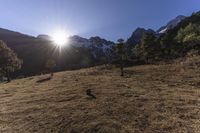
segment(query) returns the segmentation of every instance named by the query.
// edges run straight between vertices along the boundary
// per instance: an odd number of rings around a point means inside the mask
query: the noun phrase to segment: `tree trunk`
[[[50,74],[50,78],[53,78],[54,74],[52,71]]]
[[[124,76],[123,63],[122,59],[120,65],[121,72],[121,76]]]
[[[146,62],[148,65],[148,58],[146,58]]]
[[[11,82],[10,75],[8,71],[6,72],[7,80],[8,83]]]

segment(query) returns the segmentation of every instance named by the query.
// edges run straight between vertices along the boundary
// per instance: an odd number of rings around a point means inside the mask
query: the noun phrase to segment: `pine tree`
[[[161,46],[159,42],[155,36],[155,35],[151,33],[147,33],[142,37],[141,44],[136,46],[135,48],[137,52],[136,51],[137,56],[140,56],[138,57],[147,63],[151,63],[149,62],[154,61],[160,60],[161,50]]]
[[[121,73],[121,76],[124,76],[124,62],[126,55],[125,44],[123,39],[119,39],[117,44],[116,47],[116,52],[119,57],[119,61]]]

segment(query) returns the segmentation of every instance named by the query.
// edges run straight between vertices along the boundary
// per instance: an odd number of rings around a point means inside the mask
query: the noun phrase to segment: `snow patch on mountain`
[[[162,30],[158,33],[160,34],[167,33],[165,32],[169,29],[167,28],[166,28]]]
[[[175,27],[182,21],[186,18],[186,16],[180,15],[178,16],[174,19],[168,22],[167,25],[166,25],[162,27],[158,30],[157,29],[157,33],[161,34],[165,33],[169,30],[174,28]]]

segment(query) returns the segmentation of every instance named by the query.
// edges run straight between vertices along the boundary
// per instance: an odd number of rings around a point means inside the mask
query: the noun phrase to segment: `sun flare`
[[[52,36],[52,39],[55,44],[60,47],[66,45],[66,44],[68,41],[68,34],[64,31],[59,31],[55,32]]]

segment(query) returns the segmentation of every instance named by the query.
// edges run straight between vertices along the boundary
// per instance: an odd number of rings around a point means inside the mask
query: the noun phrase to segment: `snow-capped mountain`
[[[97,36],[96,37],[92,37],[89,39],[83,38],[79,36],[73,36],[69,38],[69,42],[71,46],[76,47],[83,47],[88,48],[91,52],[93,54],[94,58],[98,58],[97,59],[105,57],[109,58],[112,54],[113,50],[113,47],[115,43],[110,41],[108,41]]]
[[[89,47],[91,51],[96,58],[99,57],[104,58],[102,57],[111,58],[111,55],[112,57],[114,50],[113,52],[113,48],[115,44],[114,42],[108,41],[99,37],[92,37],[89,39],[90,45]]]
[[[90,45],[90,41],[88,39],[81,37],[77,35],[69,37],[69,42],[68,42],[71,46],[78,47],[89,47]]]
[[[178,16],[174,19],[168,22],[167,25],[166,25],[162,27],[158,30],[157,29],[157,33],[161,34],[165,33],[169,30],[172,29],[177,26],[180,22],[186,18],[186,16],[180,15]]]

